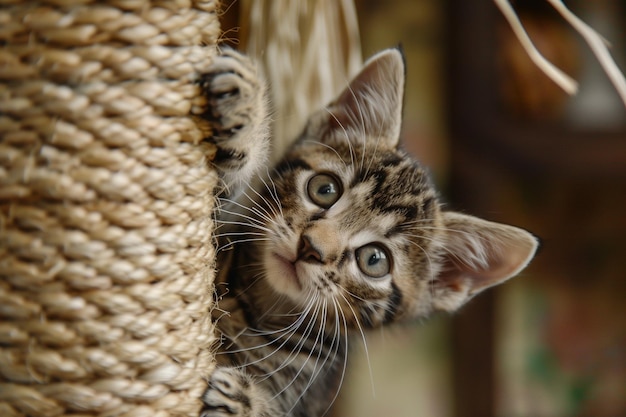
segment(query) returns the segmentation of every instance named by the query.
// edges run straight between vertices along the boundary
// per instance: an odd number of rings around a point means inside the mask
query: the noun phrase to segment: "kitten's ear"
[[[323,111],[327,119],[327,131],[331,139],[345,140],[346,136],[351,140],[363,141],[365,136],[381,142],[377,145],[395,149],[399,141],[402,118],[402,112],[405,78],[405,66],[402,52],[398,49],[387,49],[375,55],[368,60],[360,72],[329,106]]]
[[[454,311],[475,295],[485,289],[503,282],[519,273],[532,259],[538,246],[538,241],[532,234],[520,228],[491,222],[470,216],[452,212],[444,212],[444,222],[447,235],[443,257],[443,266],[438,276],[432,284],[433,306],[434,310]]]

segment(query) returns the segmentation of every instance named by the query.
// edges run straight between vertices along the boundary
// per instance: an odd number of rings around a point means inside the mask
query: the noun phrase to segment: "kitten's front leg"
[[[228,193],[232,192],[231,187],[247,183],[266,162],[269,154],[268,119],[264,83],[260,79],[255,66],[248,57],[232,49],[224,49],[220,55],[216,56],[208,71],[200,76],[199,83],[207,99],[208,107],[202,116],[211,122],[213,135],[206,140],[216,144],[218,148],[214,162],[223,179]]]
[[[278,415],[269,405],[270,396],[260,387],[254,382],[252,378],[238,369],[225,367],[217,367],[210,378],[207,389],[202,398],[203,402],[202,417],[222,417],[227,416],[234,417],[272,417]]]

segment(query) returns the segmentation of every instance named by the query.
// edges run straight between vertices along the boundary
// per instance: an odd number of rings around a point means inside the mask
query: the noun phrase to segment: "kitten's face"
[[[371,59],[343,93],[330,105],[312,116],[300,140],[276,169],[265,192],[263,214],[266,239],[259,243],[264,277],[273,289],[304,308],[314,305],[324,310],[328,320],[340,319],[372,326],[406,317],[423,316],[434,310],[454,310],[481,290],[501,282],[518,273],[532,258],[537,244],[532,235],[518,228],[493,223],[457,213],[441,211],[436,195],[424,170],[398,147],[404,82],[404,67],[401,55],[397,50],[387,50]]]
[[[377,325],[402,315],[409,310],[414,313],[422,298],[428,296],[428,286],[436,270],[433,257],[438,251],[439,208],[435,194],[424,171],[401,151],[370,147],[326,145],[310,140],[298,144],[278,170],[280,174],[274,180],[282,211],[269,225],[269,241],[263,245],[263,262],[268,282],[278,292],[305,306],[312,301],[340,306],[348,320],[354,319],[352,307],[366,325]]]

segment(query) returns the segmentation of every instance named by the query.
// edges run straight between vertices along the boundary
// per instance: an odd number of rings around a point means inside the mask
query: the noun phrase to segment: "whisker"
[[[312,385],[323,369],[332,351],[330,349],[326,356],[322,361],[322,365],[318,367],[319,362],[321,358],[323,350],[323,345],[325,341],[324,336],[326,332],[326,320],[328,312],[328,302],[326,298],[324,298],[322,308],[322,320],[314,345],[314,349],[319,344],[318,354],[313,365],[313,370],[306,385],[294,403],[294,404],[287,414],[289,414],[295,406],[306,393],[307,391]],[[307,360],[307,363],[310,359],[311,353]]]
[[[296,344],[295,349],[290,352],[288,357],[279,368],[274,371],[270,376],[276,372],[292,364],[296,360],[297,356],[301,353],[315,326],[315,324],[319,315],[319,307],[316,302],[316,307],[313,315],[309,321],[305,330],[300,339]],[[298,378],[313,353],[311,349],[308,356],[296,373],[280,391],[274,395],[273,399],[279,396],[292,386]]]
[[[330,114],[331,116],[335,121],[341,128],[349,148],[351,159],[352,164],[354,165],[355,159],[356,154],[353,148],[352,141],[350,140],[350,136],[346,128],[345,127],[333,112],[331,112],[328,108],[324,108],[326,112]]]
[[[252,242],[256,242],[269,241],[269,239],[267,238],[252,238],[248,239],[244,239],[229,241],[223,245],[217,248],[217,252],[220,252],[230,247],[238,244]]]
[[[262,205],[253,198],[246,193],[243,193],[253,205],[260,208],[267,216],[267,218],[277,217],[278,214],[271,203],[260,193],[253,187],[250,188],[253,192],[261,201],[265,203],[265,205]],[[261,177],[258,178],[263,181]]]
[[[265,226],[263,222],[250,216],[235,212],[224,211],[227,213],[238,216],[250,221],[253,223],[248,223],[231,220],[217,220],[217,224],[226,224],[242,226],[247,227],[255,227],[264,230],[268,232],[273,232],[269,228]]]
[[[240,208],[251,212],[256,215],[261,219],[265,219],[268,223],[273,221],[273,219],[268,212],[267,213],[264,209],[262,213],[257,207],[264,208],[254,201],[252,207],[242,204],[235,200],[224,200],[231,204],[232,204]],[[239,215],[239,212],[233,212],[223,209],[219,210],[232,215]]]
[[[348,165],[337,151],[336,149],[331,146],[320,141],[316,141],[308,139],[303,142],[319,145],[328,149],[335,153],[340,161],[344,164],[344,168],[348,169]]]
[[[365,333],[361,325],[359,318],[356,313],[350,302],[346,298],[342,292],[338,292],[347,304],[355,319],[355,321],[363,343],[370,379],[372,386],[373,391],[374,389],[374,383],[373,370],[371,364],[370,356]]]
[[[244,232],[226,232],[218,234],[214,234],[214,237],[219,238],[223,237],[238,236],[251,236],[249,235],[256,236],[266,236],[266,234],[265,233],[257,232],[246,231]]]
[[[269,170],[266,166],[266,174],[269,181],[272,185],[271,189],[263,178],[260,178],[269,194],[276,204],[276,206],[279,210],[281,218],[285,216],[282,210],[282,204],[279,198],[276,186],[269,173]]]
[[[336,305],[336,310],[339,312],[343,322],[345,333],[345,343],[344,354],[342,362],[342,370],[339,381],[337,390],[336,391],[328,406],[322,415],[326,415],[330,410],[335,402],[339,394],[341,388],[343,384],[345,378],[347,366],[347,357],[349,349],[349,342],[347,321],[346,320],[345,315],[340,307]],[[373,378],[372,380],[372,388],[373,386]],[[369,364],[369,357],[368,362]]]

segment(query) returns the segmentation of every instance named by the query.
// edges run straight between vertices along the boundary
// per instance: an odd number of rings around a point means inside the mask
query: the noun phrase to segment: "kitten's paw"
[[[249,417],[263,417],[272,415],[266,404],[267,396],[260,388],[256,386],[250,377],[239,370],[234,368],[218,367],[214,371],[209,380],[207,389],[202,397],[203,405],[201,417],[220,417],[224,416]]]
[[[207,99],[208,106],[203,116],[212,123],[213,136],[206,139],[216,144],[218,148],[214,162],[222,175],[226,186],[229,187],[235,183],[246,183],[260,167],[264,165],[269,152],[268,139],[268,120],[266,108],[265,88],[257,73],[256,68],[249,58],[231,49],[224,49],[221,55],[216,56],[208,72],[200,76],[199,83]]]

